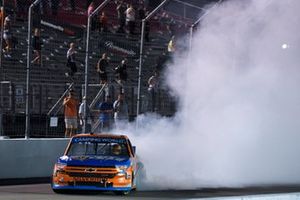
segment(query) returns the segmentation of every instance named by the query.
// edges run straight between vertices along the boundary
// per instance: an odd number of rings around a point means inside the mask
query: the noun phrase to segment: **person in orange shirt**
[[[65,133],[65,137],[69,137],[73,136],[76,132],[78,125],[77,126],[78,116],[78,107],[79,103],[77,99],[75,97],[75,92],[71,89],[69,92],[68,96],[64,98],[63,104],[64,108],[65,124],[65,129],[66,127]]]

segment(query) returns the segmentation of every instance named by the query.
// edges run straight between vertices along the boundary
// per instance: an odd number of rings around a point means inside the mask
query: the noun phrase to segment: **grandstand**
[[[31,137],[62,137],[64,126],[61,105],[58,101],[67,88],[74,82],[73,88],[77,91],[77,98],[82,99],[84,88],[85,59],[86,53],[86,34],[87,10],[84,1],[76,1],[76,11],[71,10],[68,0],[60,0],[57,14],[53,14],[53,0],[45,4],[41,3],[35,7],[33,14],[33,27],[40,27],[42,40],[41,65],[31,64],[30,78],[29,103],[31,124],[30,133]],[[1,68],[0,103],[3,116],[3,134],[12,137],[24,137],[26,106],[26,97],[28,33],[28,23],[27,12],[31,1],[27,0],[28,4],[16,5],[9,1],[4,1],[4,17],[8,15],[12,16],[12,35],[17,39],[9,56],[3,53],[1,61]],[[103,10],[108,13],[109,25],[109,31],[100,33],[97,29],[93,28],[90,36],[89,63],[88,69],[89,79],[88,100],[92,101],[100,89],[98,77],[95,67],[103,52],[107,52],[110,59],[110,66],[108,70],[110,95],[115,99],[118,93],[118,85],[114,80],[114,69],[125,56],[128,60],[128,80],[125,87],[126,95],[129,106],[130,119],[136,117],[138,72],[140,51],[140,22],[136,22],[135,36],[124,33],[116,33],[118,24],[115,1],[110,1]],[[141,89],[141,112],[147,112],[147,81],[157,66],[157,62],[166,53],[168,42],[171,36],[168,31],[165,22],[172,20],[176,27],[177,34],[185,34],[194,19],[188,17],[186,13],[191,14],[191,9],[195,9],[201,6],[204,7],[208,1],[198,1],[197,6],[192,7],[186,4],[185,11],[178,11],[178,5],[174,4],[169,4],[150,21],[150,41],[144,43],[143,66]],[[158,103],[156,113],[167,116],[172,116],[176,110],[176,101],[168,93],[167,88],[161,87],[156,98]],[[74,42],[76,46],[76,58],[78,71],[73,80],[65,75],[68,69],[66,65],[66,54],[70,42]],[[54,128],[49,126],[49,121],[52,116],[58,117],[58,126]],[[49,114],[49,110],[57,103],[58,112]],[[139,5],[137,1],[132,1],[137,9]],[[99,6],[103,1],[99,0],[94,3]],[[104,93],[97,101],[103,100]],[[202,10],[198,11],[192,17],[198,15]],[[164,60],[169,59],[166,54]]]

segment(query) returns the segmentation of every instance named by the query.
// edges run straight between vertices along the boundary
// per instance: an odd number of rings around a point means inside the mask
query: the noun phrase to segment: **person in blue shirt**
[[[100,103],[98,107],[99,109],[99,120],[100,124],[99,124],[101,133],[102,132],[109,131],[111,127],[113,112],[113,104],[111,100],[110,96],[106,96],[105,99],[105,101]]]

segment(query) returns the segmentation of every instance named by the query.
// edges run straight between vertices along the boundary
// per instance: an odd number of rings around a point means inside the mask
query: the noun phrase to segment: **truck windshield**
[[[71,143],[71,144],[67,152],[67,156],[125,156],[129,157],[128,149],[126,143],[103,142],[98,142],[80,141],[81,142]]]

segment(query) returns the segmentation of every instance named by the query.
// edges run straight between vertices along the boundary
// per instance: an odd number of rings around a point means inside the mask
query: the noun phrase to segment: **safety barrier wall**
[[[54,164],[58,157],[62,155],[67,144],[69,140],[61,138],[62,139],[30,139],[26,140],[22,139],[0,139],[0,183],[2,179],[8,179],[31,178],[39,178],[50,177],[52,173]]]

